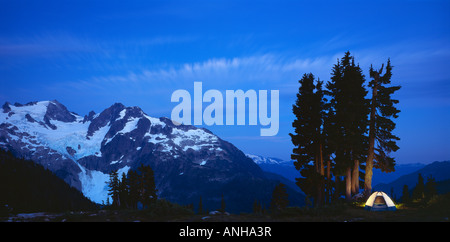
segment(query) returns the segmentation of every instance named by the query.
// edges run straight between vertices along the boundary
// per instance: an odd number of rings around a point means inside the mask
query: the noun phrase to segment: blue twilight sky
[[[392,82],[403,87],[395,96],[399,101],[400,116],[395,133],[402,139],[399,143],[400,150],[394,154],[398,163],[427,162],[450,159],[450,1],[279,1],[218,1],[19,1],[0,0],[0,105],[6,101],[24,103],[32,101],[56,99],[78,114],[84,115],[92,110],[99,112],[116,102],[121,102],[127,106],[139,106],[148,114],[155,117],[170,116],[172,108],[177,104],[169,102],[172,92],[178,89],[186,89],[193,95],[193,81],[203,82],[203,92],[209,89],[228,90],[280,90],[280,130],[276,137],[259,137],[260,126],[207,126],[211,131],[248,153],[289,159],[293,147],[288,136],[294,118],[291,109],[298,87],[298,81],[303,73],[311,72],[322,80],[329,80],[332,65],[349,50],[364,70],[368,81],[368,70],[371,64],[379,68],[389,57],[394,66]]]

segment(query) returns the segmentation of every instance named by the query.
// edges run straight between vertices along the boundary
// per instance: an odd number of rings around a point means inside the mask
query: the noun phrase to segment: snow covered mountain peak
[[[281,164],[288,163],[291,161],[286,161],[276,158],[269,157],[265,157],[257,155],[250,154],[246,154],[247,157],[252,159],[255,163],[259,165],[262,164]]]
[[[64,105],[55,100],[49,101],[32,102],[24,105],[5,103],[0,110],[0,149],[9,150],[22,157],[33,160],[52,171],[92,200],[99,203],[107,199],[107,190],[105,183],[111,170],[126,172],[130,169],[136,169],[141,163],[150,164],[155,171],[159,191],[163,197],[174,196],[172,183],[184,178],[182,185],[190,184],[202,177],[202,183],[232,180],[241,173],[252,174],[260,177],[262,171],[238,149],[231,144],[222,140],[208,130],[188,125],[174,125],[169,118],[155,118],[146,114],[138,107],[127,107],[120,103],[116,103],[99,113],[91,112],[83,117],[68,110]],[[191,189],[196,188],[193,183]]]
[[[84,118],[67,110],[67,108],[55,100],[51,101],[34,102],[23,105],[17,103],[13,105],[6,103],[3,107],[3,111],[0,115],[0,121],[3,127],[14,127],[9,134],[4,136],[6,140],[0,144],[12,143],[11,140],[25,142],[27,148],[35,148],[42,145],[54,150],[70,159],[77,160],[90,155],[101,157],[102,149],[115,139],[122,143],[124,136],[135,141],[145,139],[150,143],[161,145],[167,152],[172,152],[173,148],[178,148],[185,151],[190,148],[196,150],[202,146],[211,145],[211,142],[217,141],[217,137],[204,130],[193,127],[179,126],[174,126],[168,118],[154,118],[147,115],[138,107],[126,107],[120,103],[116,103],[98,114],[92,112]],[[191,142],[184,142],[187,138]]]
[[[3,110],[1,118],[2,120],[6,120],[12,123],[14,122],[17,123],[23,120],[33,123],[37,123],[47,128],[56,129],[56,128],[51,122],[52,120],[56,121],[67,122],[71,122],[76,121],[79,116],[75,114],[68,111],[67,108],[56,100],[52,101],[31,102],[24,105],[17,103],[13,105],[7,102],[2,106]]]

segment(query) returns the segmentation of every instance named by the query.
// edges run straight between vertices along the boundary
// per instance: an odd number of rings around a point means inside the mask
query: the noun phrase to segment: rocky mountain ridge
[[[108,174],[113,170],[118,170],[119,174],[138,167],[142,163],[153,168],[159,196],[166,199],[183,204],[196,204],[201,196],[206,207],[220,205],[221,194],[230,201],[230,209],[238,210],[242,208],[248,209],[255,200],[268,201],[276,182],[266,179],[261,169],[241,151],[230,143],[219,138],[208,130],[188,125],[175,125],[167,118],[154,118],[146,114],[138,107],[126,107],[118,102],[98,114],[91,112],[83,117],[68,110],[64,105],[55,100],[28,103],[24,105],[5,103],[0,110],[0,148],[12,151],[15,155],[33,160],[53,172],[72,186],[82,191],[85,196],[98,203],[106,202],[107,196],[106,182],[109,178]]]

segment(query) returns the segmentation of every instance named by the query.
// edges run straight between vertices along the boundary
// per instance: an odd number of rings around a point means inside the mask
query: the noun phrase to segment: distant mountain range
[[[373,172],[372,185],[375,186],[381,183],[387,184],[395,180],[404,175],[406,175],[414,172],[426,166],[426,164],[422,163],[412,163],[410,164],[397,164],[395,167],[395,171],[393,172],[387,173],[383,172],[379,169],[373,169]]]
[[[219,209],[223,194],[228,211],[235,212],[250,211],[255,200],[268,205],[274,188],[280,181],[271,179],[260,167],[232,144],[223,140],[208,130],[188,125],[176,125],[167,118],[154,118],[146,114],[138,107],[126,107],[119,102],[99,113],[91,112],[83,117],[69,110],[63,105],[55,100],[18,104],[5,103],[0,110],[0,149],[11,151],[16,156],[32,160],[51,171],[70,185],[81,191],[85,196],[98,203],[106,202],[108,174],[115,169],[124,174],[131,169],[135,169],[142,164],[151,166],[155,174],[155,180],[159,197],[182,204],[193,204],[197,206],[201,196],[204,209]],[[302,200],[301,194],[289,189],[293,202]]]
[[[392,181],[388,183],[379,183],[378,185],[374,186],[373,190],[378,190],[383,191],[389,194],[393,191],[393,197],[398,199],[402,196],[403,186],[406,185],[408,186],[409,190],[411,190],[417,185],[419,173],[424,179],[425,184],[428,178],[430,177],[434,178],[437,183],[438,193],[443,193],[450,192],[450,161],[437,161],[430,164],[424,166],[415,171],[408,174],[403,175]]]
[[[393,189],[395,197],[400,198],[402,191],[404,185],[408,185],[409,189],[413,189],[417,183],[419,172],[426,181],[429,176],[431,176],[437,181],[437,188],[440,193],[450,192],[450,161],[443,161],[441,162],[434,162],[427,165],[422,163],[400,164],[395,166],[395,172],[385,173],[378,169],[374,169],[372,182],[374,191],[377,190],[383,191],[390,194],[392,189]],[[284,183],[293,187],[295,186],[295,178],[300,176],[299,171],[296,170],[293,164],[294,161],[287,161],[276,158],[259,156],[260,155],[246,154],[248,158],[252,158],[254,162],[260,166],[263,171],[270,173],[276,174],[285,178]]]
[[[250,154],[246,154],[246,156],[252,159],[255,163],[259,165],[263,171],[274,173],[280,175],[293,182],[296,182],[295,178],[299,177],[299,171],[296,170],[293,164],[293,161],[288,161],[277,158],[270,157],[266,157],[258,155]]]

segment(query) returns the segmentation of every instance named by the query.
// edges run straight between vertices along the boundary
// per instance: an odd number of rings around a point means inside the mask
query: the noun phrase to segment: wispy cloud
[[[4,37],[0,38],[0,56],[18,56],[22,57],[53,53],[78,52],[94,51],[94,45],[86,39],[76,38],[68,34],[61,34],[44,34],[31,37]]]
[[[116,75],[93,77],[91,79],[82,81],[80,87],[84,87],[88,82],[91,87],[98,84],[98,86],[124,84],[146,84],[161,88],[169,86],[172,88],[182,88],[188,85],[191,86],[194,81],[202,81],[211,88],[220,89],[224,89],[238,85],[249,88],[267,87],[280,88],[288,86],[291,84],[296,84],[298,78],[305,72],[317,72],[325,74],[335,59],[334,56],[328,56],[316,58],[285,58],[275,54],[265,54],[245,57],[225,58],[212,58],[201,62],[187,63],[151,69],[147,69],[137,72],[130,72],[125,75]]]
[[[67,58],[89,63],[83,67],[101,70],[78,79],[64,80],[47,88],[54,91],[94,93],[121,95],[166,97],[176,89],[191,89],[194,81],[203,81],[205,89],[276,89],[280,90],[280,99],[287,98],[291,101],[298,89],[298,81],[304,73],[312,72],[315,76],[325,81],[329,80],[331,68],[346,50],[329,52],[317,55],[308,52],[308,56],[289,55],[272,52],[245,56],[227,57],[212,57],[203,61],[179,63],[159,63],[134,65],[135,63],[129,59],[132,54],[141,52],[148,46],[154,46],[184,42],[195,41],[195,36],[163,36],[138,39],[124,43],[111,41],[107,42],[101,42],[88,38],[75,37],[66,33],[58,34],[44,34],[30,38],[0,38],[0,61],[10,59],[11,55],[20,57],[38,55],[64,57],[55,59],[55,65]],[[368,69],[372,63],[377,68],[390,57],[394,67],[394,80],[400,84],[414,91],[411,95],[428,96],[435,94],[433,87],[429,83],[438,81],[442,82],[448,77],[442,69],[450,59],[450,48],[435,42],[419,41],[407,43],[394,43],[390,45],[366,47],[362,49],[350,50],[365,73],[368,80]],[[338,36],[330,40],[331,44],[338,40],[343,37]],[[429,60],[440,60],[441,65],[431,64],[437,62]],[[428,69],[430,75],[424,73]],[[428,79],[422,80],[425,75]],[[127,48],[132,47],[131,52]]]
[[[28,36],[0,36],[0,60],[5,59],[16,58],[21,61],[37,57],[62,61],[69,59],[74,60],[82,60],[91,64],[101,62],[105,65],[114,59],[119,60],[127,59],[144,54],[147,54],[148,48],[157,47],[163,45],[170,45],[189,42],[196,40],[197,36],[178,36],[172,35],[135,38],[123,40],[116,40],[112,38],[107,41],[90,37],[86,37],[65,32],[54,32]]]

